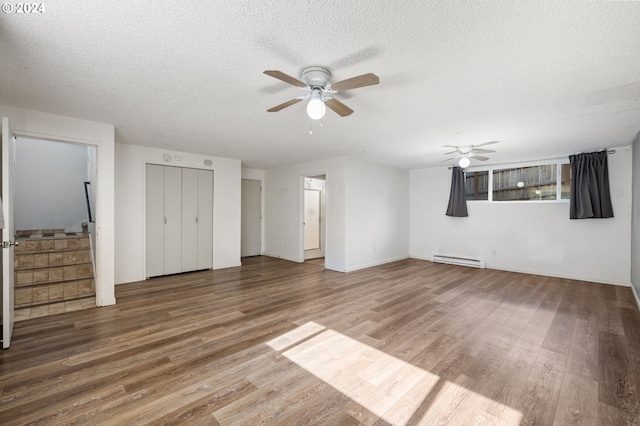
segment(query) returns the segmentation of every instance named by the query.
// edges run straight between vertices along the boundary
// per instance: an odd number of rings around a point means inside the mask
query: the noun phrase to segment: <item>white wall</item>
[[[265,254],[298,262],[304,262],[302,213],[303,205],[303,176],[326,175],[326,225],[325,268],[345,272],[389,262],[408,257],[409,216],[407,210],[409,189],[409,180],[407,171],[351,159],[337,158],[274,169],[266,171],[265,209],[266,225]]]
[[[409,171],[375,164],[347,158],[346,167],[346,270],[351,271],[407,258],[409,257],[409,212],[407,208],[409,204]]]
[[[119,284],[145,279],[146,252],[145,231],[145,168],[147,163],[206,169],[214,170],[214,227],[213,268],[218,269],[240,265],[241,171],[241,161],[117,143],[116,148],[116,243],[118,248],[115,260],[116,271],[115,282]],[[204,160],[212,160],[212,166],[205,166]],[[170,156],[170,161],[163,160],[165,155]]]
[[[77,143],[96,146],[98,166],[96,205],[96,243],[98,255],[96,259],[96,302],[99,307],[115,303],[114,273],[114,159],[115,129],[113,125],[94,122],[0,105],[0,115],[8,117],[14,134],[18,136]]]
[[[84,145],[55,142],[19,137],[16,143],[15,158],[16,162],[15,183],[15,230],[50,229],[81,230],[81,222],[88,222],[84,183],[87,179],[88,147]]]
[[[265,242],[264,249],[266,255],[298,262],[304,262],[302,213],[303,203],[303,176],[326,175],[326,227],[325,268],[345,272],[345,191],[344,176],[345,158],[337,158],[266,170],[265,175],[265,184],[262,189],[265,200]]]
[[[569,202],[467,202],[469,218],[449,217],[445,215],[450,188],[451,172],[445,167],[411,170],[410,220],[411,224],[410,250],[411,257],[430,260],[435,253],[485,259],[488,268],[630,286],[631,208],[631,158],[630,147],[616,149],[616,153],[609,156],[610,185],[615,218],[608,219],[569,220]]]
[[[633,195],[632,222],[631,273],[631,279],[635,297],[640,310],[640,131],[633,144],[633,153],[632,157],[633,165],[633,181],[632,185]]]

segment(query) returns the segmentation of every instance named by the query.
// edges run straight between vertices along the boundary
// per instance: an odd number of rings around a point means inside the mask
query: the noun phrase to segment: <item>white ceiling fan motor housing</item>
[[[327,68],[316,66],[306,68],[302,71],[300,80],[305,83],[312,88],[316,88],[316,87],[324,89],[330,84],[331,80],[331,74]]]

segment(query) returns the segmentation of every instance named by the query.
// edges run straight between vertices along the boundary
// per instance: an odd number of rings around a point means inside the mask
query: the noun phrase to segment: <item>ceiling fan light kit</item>
[[[485,149],[481,149],[478,147],[499,143],[499,141],[492,141],[477,145],[458,146],[446,145],[443,147],[454,148],[456,149],[443,155],[449,155],[454,154],[454,156],[442,161],[443,162],[447,162],[455,159],[459,159],[458,164],[461,168],[465,168],[469,166],[471,162],[471,159],[482,161],[486,161],[490,158],[477,154],[483,153],[481,154],[493,153],[497,151]]]
[[[326,112],[326,108],[325,104],[323,100],[319,89],[314,89],[310,95],[310,100],[307,106],[307,113],[310,118],[314,120],[319,120],[323,118]]]
[[[307,107],[307,113],[310,118],[314,120],[319,120],[323,118],[326,112],[327,107],[342,117],[345,117],[353,113],[353,110],[334,97],[326,95],[334,94],[342,91],[379,84],[379,78],[375,75],[371,73],[365,74],[335,83],[331,84],[331,73],[326,67],[313,66],[304,69],[301,74],[301,78],[297,79],[277,70],[266,70],[264,73],[308,92],[305,95],[291,100],[271,108],[266,111],[271,112],[276,112],[295,104],[303,100],[309,100]]]

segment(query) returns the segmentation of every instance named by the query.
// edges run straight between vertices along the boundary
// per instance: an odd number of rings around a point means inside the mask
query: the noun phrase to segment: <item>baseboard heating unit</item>
[[[485,260],[458,257],[443,255],[434,255],[433,260],[435,262],[466,266],[480,268],[485,269]]]

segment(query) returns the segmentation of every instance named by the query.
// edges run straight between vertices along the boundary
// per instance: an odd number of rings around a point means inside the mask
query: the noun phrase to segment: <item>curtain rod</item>
[[[540,160],[534,160],[534,162],[545,161],[551,161],[558,160],[566,158],[568,159],[569,155],[565,155],[567,156],[564,156],[552,158]],[[616,149],[603,149],[600,151],[606,151],[607,153],[612,155],[616,153]],[[521,162],[512,163],[510,164],[528,163],[530,163],[527,161],[519,161]],[[447,169],[450,170],[454,167],[458,167],[456,166],[448,166]],[[501,166],[505,164],[509,164],[510,163],[502,163],[504,164],[494,165],[495,166]],[[599,151],[595,151],[593,152],[597,152]]]

